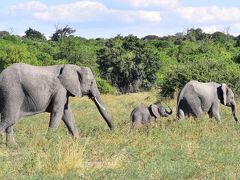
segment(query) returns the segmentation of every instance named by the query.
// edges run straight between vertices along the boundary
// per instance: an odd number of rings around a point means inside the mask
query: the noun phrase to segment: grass
[[[240,129],[239,125],[235,123],[231,115],[231,111],[228,107],[221,106],[222,123],[218,124],[215,120],[208,119],[207,116],[197,120],[191,119],[176,121],[175,116],[176,100],[166,100],[162,102],[173,108],[174,112],[172,116],[159,120],[157,124],[148,124],[147,126],[130,130],[130,122],[129,118],[131,110],[136,106],[141,104],[148,105],[158,100],[156,92],[139,93],[115,96],[111,95],[102,96],[108,112],[112,118],[116,129],[113,131],[108,130],[107,126],[99,114],[93,102],[86,98],[72,98],[71,103],[73,111],[80,134],[80,138],[74,141],[68,134],[66,127],[61,123],[59,128],[50,139],[45,138],[48,127],[49,118],[49,114],[42,114],[21,119],[15,126],[15,137],[20,147],[13,149],[7,148],[4,144],[0,144],[0,179],[124,179],[227,179],[239,179],[240,173]]]

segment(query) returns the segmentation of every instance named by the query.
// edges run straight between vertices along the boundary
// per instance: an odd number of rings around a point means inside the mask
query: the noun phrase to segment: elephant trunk
[[[233,116],[236,122],[238,122],[237,111],[236,103],[234,103],[236,102],[232,103],[231,107],[232,113]]]
[[[96,82],[94,82],[91,90],[90,91],[90,96],[92,97],[90,97],[94,102],[97,107],[99,112],[107,124],[110,129],[113,129],[113,124],[111,120],[107,114],[104,107],[102,100],[101,100],[99,91],[96,85]]]
[[[104,106],[103,108],[103,104],[100,98],[98,97],[93,97],[93,100],[96,105],[98,109],[98,110],[102,116],[104,120],[105,120],[108,125],[109,128],[112,129],[113,129],[113,125],[110,118],[108,116],[106,112]]]
[[[166,110],[166,113],[169,115],[171,115],[173,111],[172,110],[168,105],[169,111]]]
[[[164,117],[167,117],[172,114],[172,110],[168,105],[169,111],[166,110],[168,109],[162,108],[164,109],[160,110],[160,115]]]

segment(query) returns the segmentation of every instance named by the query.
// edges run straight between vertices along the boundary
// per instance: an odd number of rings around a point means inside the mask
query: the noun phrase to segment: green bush
[[[97,84],[97,86],[99,90],[102,94],[115,94],[117,93],[117,89],[114,87],[109,83],[107,81],[100,78],[96,78]]]
[[[97,64],[98,62],[101,77],[109,81],[113,85],[118,88],[120,92],[124,93],[129,92],[133,92],[151,89],[156,83],[156,74],[157,70],[161,67],[160,54],[158,50],[152,45],[146,43],[135,36],[130,35],[124,38],[119,36],[114,39],[111,39],[105,43],[105,46],[97,51]]]
[[[230,61],[231,62],[212,60],[203,60],[199,61],[195,61],[187,64],[182,64],[176,65],[169,69],[164,77],[161,89],[161,95],[164,97],[173,97],[176,91],[177,91],[183,87],[188,81],[193,80],[197,80],[203,82],[214,82],[225,83],[229,85],[233,90],[235,93],[240,94],[240,70],[239,65],[236,64]]]

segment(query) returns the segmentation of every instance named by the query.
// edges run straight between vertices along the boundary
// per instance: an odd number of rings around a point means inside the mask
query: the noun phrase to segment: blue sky
[[[106,38],[113,37],[119,34],[124,35],[133,34],[139,37],[143,37],[147,35],[156,35],[161,36],[168,35],[172,35],[178,32],[185,32],[190,28],[201,28],[206,32],[211,33],[216,31],[227,32],[235,36],[240,34],[240,0],[234,0],[223,1],[219,0],[67,0],[41,0],[37,1],[25,0],[13,0],[9,1],[1,1],[0,8],[0,31],[5,30],[14,34],[23,35],[26,30],[30,27],[39,31],[48,37],[55,31],[55,27],[63,27],[67,25],[77,30],[75,34],[86,38],[94,38],[101,37]]]

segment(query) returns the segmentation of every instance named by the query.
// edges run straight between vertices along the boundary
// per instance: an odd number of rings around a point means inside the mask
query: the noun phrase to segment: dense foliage
[[[130,35],[124,38],[120,36],[109,40],[105,43],[105,47],[98,51],[98,60],[99,68],[101,72],[101,77],[108,80],[112,84],[118,88],[122,92],[135,92],[141,90],[146,90],[153,86],[156,81],[156,73],[160,68],[160,56],[158,51],[155,47],[148,44],[144,41],[142,41],[135,36]]]
[[[173,36],[168,36],[160,37],[153,35],[149,35],[141,39],[133,35],[124,37],[120,35],[107,39],[87,39],[73,35],[75,30],[67,26],[63,28],[57,28],[49,40],[39,31],[29,28],[22,37],[16,35],[12,35],[6,31],[0,31],[0,71],[13,63],[20,62],[38,65],[46,65],[68,63],[91,67],[96,77],[102,93],[114,93],[117,91],[122,93],[148,90],[152,88],[160,88],[162,96],[173,96],[175,92],[181,88],[187,81],[192,80],[224,82],[228,84],[239,94],[240,76],[240,71],[239,67],[240,59],[240,35],[235,37],[223,32],[217,32],[210,34],[205,33],[200,29],[190,29],[183,33],[177,33]]]

